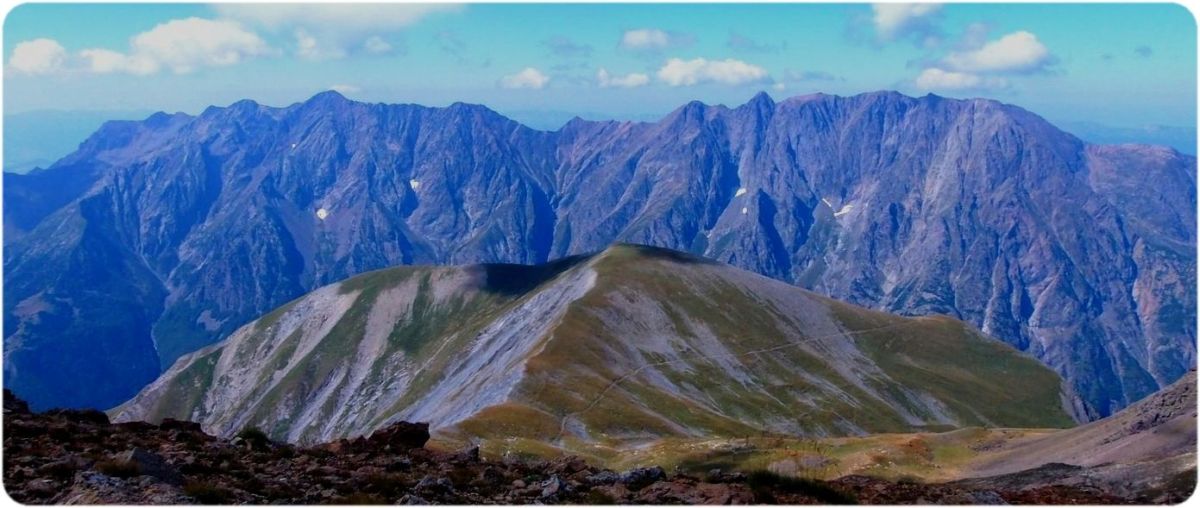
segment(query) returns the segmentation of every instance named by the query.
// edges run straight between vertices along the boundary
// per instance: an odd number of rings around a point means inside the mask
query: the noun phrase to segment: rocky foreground
[[[700,478],[648,468],[619,472],[596,468],[578,459],[487,461],[474,449],[450,454],[424,448],[429,436],[426,425],[400,422],[364,438],[342,440],[307,448],[272,442],[252,428],[227,441],[205,434],[197,423],[166,419],[160,425],[138,422],[111,424],[105,414],[97,411],[55,410],[37,414],[6,390],[4,396],[4,487],[13,500],[26,504],[303,504],[604,504],[627,503],[674,504],[741,504],[758,503],[809,504],[999,503],[1104,504],[1144,501],[1111,496],[1085,485],[1044,485],[1030,489],[1009,477],[998,489],[980,480],[969,484],[921,484],[851,476],[827,482],[792,479],[765,473],[727,473],[715,470]]]

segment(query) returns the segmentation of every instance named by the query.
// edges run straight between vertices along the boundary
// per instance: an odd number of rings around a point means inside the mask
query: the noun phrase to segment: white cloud
[[[352,94],[361,91],[361,88],[357,86],[348,84],[334,84],[329,87],[329,89],[337,92],[343,94]]]
[[[502,77],[499,83],[501,87],[512,89],[543,89],[550,80],[550,78],[537,69],[532,67],[528,67],[515,74]]]
[[[346,52],[337,45],[332,46],[324,44],[306,30],[302,28],[297,28],[294,33],[296,44],[296,55],[305,59],[314,60],[337,59],[345,56]]]
[[[15,46],[9,61],[9,66],[12,71],[19,74],[36,75],[52,74],[61,71],[66,61],[67,55],[66,49],[54,39],[40,38],[19,43]]]
[[[605,88],[611,87],[624,88],[631,88],[643,86],[649,83],[650,79],[647,74],[639,73],[631,73],[624,76],[612,76],[605,68],[600,68],[597,73],[597,80],[600,87]]]
[[[664,31],[656,29],[636,29],[634,30],[628,30],[623,33],[620,44],[621,48],[638,50],[643,49],[663,49],[669,46],[671,40],[669,35]]]
[[[241,21],[274,32],[304,34],[304,44],[298,44],[296,51],[301,57],[315,59],[339,58],[358,48],[376,54],[391,51],[391,45],[380,36],[398,32],[435,13],[460,11],[464,6],[456,4],[385,3],[375,4],[239,4],[218,4],[213,7],[221,16]]]
[[[686,34],[665,31],[659,29],[644,28],[640,29],[627,30],[623,33],[618,47],[626,50],[644,52],[655,52],[670,48],[688,46],[693,42],[693,38]]]
[[[934,67],[925,69],[914,81],[919,88],[926,90],[933,90],[956,91],[994,89],[1007,87],[1007,81],[1001,78],[985,76],[963,72],[949,71]]]
[[[343,31],[360,33],[367,32],[389,32],[405,28],[434,13],[441,12],[456,12],[462,10],[462,5],[445,3],[426,4],[414,3],[370,4],[315,4],[309,3],[275,4],[223,3],[214,5],[215,10],[223,16],[259,25],[271,30],[286,30],[301,27],[312,29],[319,27],[328,27]]]
[[[236,64],[245,58],[267,54],[269,49],[265,42],[257,35],[242,28],[239,24],[230,21],[193,18],[169,21],[134,37],[131,44],[133,55],[149,57],[179,73],[189,72],[200,66],[222,66]]]
[[[155,73],[160,69],[160,63],[146,56],[131,56],[115,51],[104,49],[86,49],[79,52],[81,58],[85,63],[85,70],[99,74],[103,74],[119,72],[125,72],[136,75],[147,75]]]
[[[372,36],[365,41],[363,46],[368,53],[377,54],[381,54],[391,52],[393,48],[393,46],[379,36]]]
[[[125,72],[138,75],[153,74],[165,67],[178,74],[194,72],[197,68],[233,65],[251,57],[270,54],[272,50],[258,35],[244,29],[236,22],[225,20],[211,20],[193,17],[165,22],[148,31],[136,35],[131,39],[129,53],[122,53],[106,49],[95,48],[82,50],[79,54],[86,64],[85,69],[97,73]]]
[[[300,56],[307,58],[315,58],[319,55],[318,44],[315,38],[311,36],[308,32],[302,29],[297,29],[294,34],[296,40],[297,52]]]
[[[671,86],[689,86],[708,82],[730,85],[735,85],[758,82],[762,82],[768,78],[768,73],[764,68],[734,59],[718,60],[711,61],[703,58],[684,60],[677,58],[672,58],[667,61],[657,73],[658,79]]]
[[[1040,70],[1053,61],[1053,57],[1048,49],[1031,32],[1019,31],[1004,36],[997,40],[986,43],[977,49],[952,53],[945,58],[946,65],[956,70],[968,72],[1024,73]]]
[[[919,4],[893,3],[877,3],[872,5],[873,16],[872,20],[879,38],[886,41],[893,40],[923,26],[924,18],[940,10],[941,5],[925,3]]]

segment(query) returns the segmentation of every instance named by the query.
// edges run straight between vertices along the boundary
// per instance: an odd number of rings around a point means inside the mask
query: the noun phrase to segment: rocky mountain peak
[[[347,103],[356,102],[347,98],[341,93],[335,90],[325,90],[314,95],[302,103],[309,106],[318,107],[338,107]]]
[[[763,93],[734,109],[691,102],[655,123],[573,121],[556,132],[535,131],[481,106],[456,104],[446,108],[358,103],[330,91],[285,109],[245,103],[206,110],[201,120],[179,115],[108,124],[52,169],[28,175],[5,175],[5,245],[6,382],[36,405],[116,405],[181,355],[217,341],[264,313],[317,287],[376,268],[411,264],[534,263],[601,250],[615,241],[654,245],[713,259],[863,306],[909,315],[947,313],[1039,358],[1068,379],[1096,414],[1108,414],[1181,376],[1195,360],[1195,159],[1169,150],[1087,145],[1026,110],[994,102],[876,92],[846,97],[816,94],[778,102]],[[46,370],[67,358],[87,358],[83,365]]]

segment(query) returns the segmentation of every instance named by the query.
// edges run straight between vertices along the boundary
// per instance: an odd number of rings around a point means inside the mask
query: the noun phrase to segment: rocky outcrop
[[[554,133],[530,130],[483,107],[459,104],[445,108],[355,103],[331,91],[282,109],[243,101],[195,116],[157,114],[144,121],[109,123],[72,154],[45,171],[7,179],[5,253],[5,382],[39,406],[112,407],[131,396],[180,356],[227,336],[246,322],[310,290],[361,272],[399,264],[530,263],[599,250],[617,240],[689,251],[869,307],[910,315],[949,314],[1040,358],[1074,384],[1081,412],[1104,416],[1179,378],[1195,361],[1196,159],[1160,147],[1088,145],[1021,108],[985,100],[955,100],[882,92],[843,97],[816,94],[775,102],[763,93],[737,109],[691,102],[656,123],[573,121]]]

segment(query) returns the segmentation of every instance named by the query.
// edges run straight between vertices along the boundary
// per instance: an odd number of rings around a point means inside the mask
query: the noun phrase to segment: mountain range
[[[656,122],[570,122],[557,131],[532,130],[481,106],[455,104],[445,108],[359,103],[329,91],[292,106],[274,109],[246,100],[194,116],[155,114],[140,122],[108,122],[74,152],[48,168],[23,175],[5,174],[5,385],[37,406],[111,407],[127,400],[178,358],[228,336],[247,322],[313,289],[372,269],[412,264],[539,263],[602,250],[618,241],[686,251],[869,308],[907,315],[947,314],[1033,355],[1068,379],[1080,402],[1075,413],[1104,416],[1179,378],[1195,363],[1196,159],[1161,146],[1088,144],[1018,107],[980,99],[912,98],[888,91],[845,97],[816,94],[776,102],[762,93],[736,109],[691,102]]]
[[[131,401],[111,411],[116,421],[161,421],[165,418],[200,422],[209,433],[231,437],[248,426],[263,429],[274,439],[308,444],[368,435],[397,421],[427,421],[433,433],[469,439],[521,440],[528,446],[598,444],[613,446],[670,437],[750,436],[764,433],[833,436],[971,426],[1064,427],[1072,425],[1070,395],[1057,375],[1033,359],[953,319],[942,317],[903,318],[842,303],[781,282],[677,251],[622,244],[591,256],[578,256],[543,265],[474,265],[462,267],[401,267],[372,272],[319,289],[239,329],[226,340],[186,356]]]

